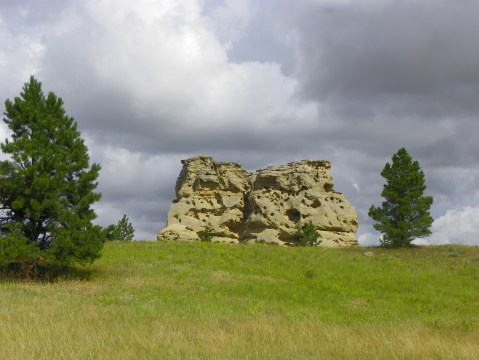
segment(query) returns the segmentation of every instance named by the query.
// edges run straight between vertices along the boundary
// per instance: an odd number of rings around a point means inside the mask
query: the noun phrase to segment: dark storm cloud
[[[479,97],[479,49],[476,45],[476,35],[479,30],[479,3],[472,1],[392,1],[381,1],[333,3],[311,5],[303,11],[296,24],[299,36],[299,61],[297,75],[301,80],[303,97],[318,100],[322,105],[323,112],[335,118],[337,127],[331,136],[344,145],[366,152],[373,156],[383,156],[401,146],[411,148],[431,166],[451,164],[478,166],[479,147],[472,134],[478,131]]]
[[[312,6],[298,24],[300,39],[301,64],[299,72],[305,94],[322,101],[332,100],[337,107],[344,101],[377,111],[384,110],[397,115],[442,116],[452,114],[462,116],[476,112],[479,106],[477,101],[479,78],[479,49],[476,45],[476,35],[479,29],[479,3],[471,1],[387,1],[362,4],[356,1],[346,5]]]

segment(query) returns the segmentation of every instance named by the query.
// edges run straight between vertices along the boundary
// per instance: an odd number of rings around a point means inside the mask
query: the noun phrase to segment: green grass
[[[106,244],[102,258],[92,265],[50,282],[19,281],[3,278],[0,283],[0,359],[451,359],[479,359],[479,247],[448,246],[394,250],[368,249],[285,248],[257,245],[232,246],[220,244],[167,242],[114,242]],[[363,256],[369,250],[374,256]]]

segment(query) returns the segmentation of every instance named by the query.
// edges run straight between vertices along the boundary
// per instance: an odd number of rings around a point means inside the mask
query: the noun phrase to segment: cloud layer
[[[75,118],[88,143],[93,160],[103,166],[99,185],[104,198],[97,206],[99,224],[115,223],[125,212],[132,220],[138,239],[153,239],[164,224],[182,159],[205,153],[223,161],[239,161],[249,170],[306,158],[331,160],[337,188],[353,203],[360,217],[359,240],[364,245],[375,244],[379,235],[372,230],[366,211],[371,204],[379,204],[383,181],[378,174],[399,147],[405,146],[425,170],[429,194],[434,196],[433,216],[437,219],[433,229],[436,235],[421,241],[429,243],[443,242],[477,244],[466,232],[453,236],[454,218],[466,227],[477,207],[479,145],[474,135],[478,133],[479,55],[475,40],[479,25],[479,5],[469,0],[453,2],[448,0],[329,1],[324,0],[261,2],[242,0],[209,0],[161,1],[139,0],[135,2],[104,0],[78,2],[50,0],[40,3],[25,1],[3,1],[0,5],[0,74],[2,99],[15,97],[30,74],[35,74],[47,89],[64,98],[68,114]],[[0,129],[2,138],[8,134]]]

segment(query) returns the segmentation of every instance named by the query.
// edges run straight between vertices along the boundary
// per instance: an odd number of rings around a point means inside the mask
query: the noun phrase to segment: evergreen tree
[[[106,239],[110,241],[113,240],[125,241],[129,241],[133,240],[134,234],[134,229],[131,223],[130,224],[129,219],[125,213],[116,225],[110,225],[105,228],[104,232]]]
[[[200,241],[203,242],[212,242],[213,236],[214,238],[213,230],[211,226],[206,226],[203,231],[201,231],[198,233]]]
[[[112,241],[117,239],[115,239],[116,235],[116,226],[115,224],[111,224],[103,228],[103,233],[106,241]]]
[[[431,234],[430,229],[433,220],[429,212],[434,199],[430,196],[422,196],[426,188],[424,174],[417,161],[413,161],[405,148],[401,148],[392,158],[392,164],[387,163],[381,174],[387,181],[381,194],[384,200],[381,207],[370,206],[369,215],[376,223],[373,227],[384,235],[381,244],[388,247],[406,247],[411,246],[411,241],[418,238],[427,236]]]
[[[100,199],[100,194],[95,192],[100,168],[98,164],[89,165],[88,151],[73,119],[65,114],[62,99],[51,92],[45,97],[40,84],[32,75],[29,82],[25,84],[19,98],[15,96],[14,101],[6,100],[5,105],[4,121],[12,132],[11,139],[7,139],[0,145],[3,152],[10,155],[10,160],[0,161],[0,265],[11,265],[30,268],[47,265],[67,265],[77,262],[83,264],[98,258],[103,245],[103,234],[100,227],[92,224],[96,216],[91,205]]]
[[[313,221],[309,221],[309,223],[305,224],[302,228],[301,236],[300,236],[299,240],[299,244],[302,246],[316,246],[320,244],[322,240],[321,241],[321,236],[316,227],[312,222]]]

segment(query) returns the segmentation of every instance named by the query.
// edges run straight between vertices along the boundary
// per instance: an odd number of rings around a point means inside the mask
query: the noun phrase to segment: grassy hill
[[[92,265],[50,282],[14,281],[4,277],[0,282],[0,359],[295,359],[479,359],[479,248],[452,246],[419,248],[400,250],[360,249],[286,248],[256,245],[235,246],[219,244],[189,243],[113,242],[106,245],[102,258]],[[368,251],[374,256],[365,256]]]

